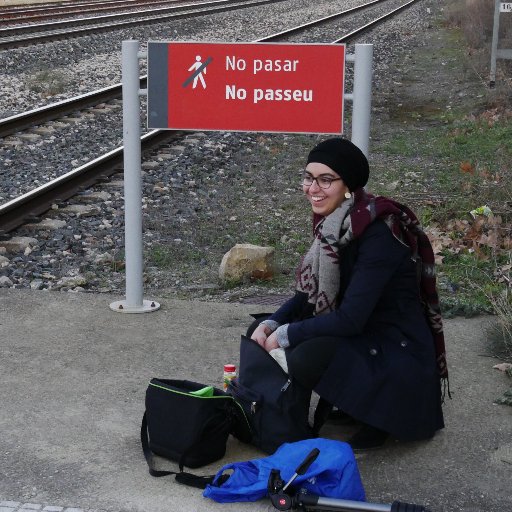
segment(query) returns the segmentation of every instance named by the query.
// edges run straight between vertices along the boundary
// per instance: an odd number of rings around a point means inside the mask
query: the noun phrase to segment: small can
[[[236,370],[236,366],[232,364],[228,364],[224,365],[223,387],[223,391],[227,391],[230,381],[237,377]]]

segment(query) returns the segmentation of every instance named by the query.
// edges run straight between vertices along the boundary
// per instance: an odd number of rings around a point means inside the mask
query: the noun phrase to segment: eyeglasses
[[[304,173],[303,175],[302,184],[307,187],[311,186],[315,180],[318,186],[322,189],[328,189],[334,181],[338,181],[342,178],[334,178],[330,176],[326,175],[322,175],[317,177],[313,177],[310,173]]]

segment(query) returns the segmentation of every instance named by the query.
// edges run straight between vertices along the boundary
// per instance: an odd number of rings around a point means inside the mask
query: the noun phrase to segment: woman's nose
[[[320,190],[320,187],[317,180],[318,179],[314,179],[312,183],[309,188],[311,192],[311,190],[317,191]]]

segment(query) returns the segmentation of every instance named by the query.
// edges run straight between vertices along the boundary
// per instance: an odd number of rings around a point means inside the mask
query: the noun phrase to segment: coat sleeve
[[[277,321],[281,325],[291,322],[295,318],[299,318],[307,303],[307,294],[299,292],[296,292],[294,296],[284,303],[276,312],[271,315],[269,319]]]
[[[320,336],[352,336],[362,333],[380,298],[404,259],[410,257],[410,249],[394,238],[391,232],[383,222],[377,221],[368,227],[359,240],[359,248],[349,283],[340,306],[333,312],[290,324],[288,328],[288,338],[292,347],[307,339]]]

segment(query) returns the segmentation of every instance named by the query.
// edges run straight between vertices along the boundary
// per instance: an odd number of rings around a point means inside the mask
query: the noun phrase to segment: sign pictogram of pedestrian
[[[206,87],[206,83],[203,75],[206,74],[206,66],[211,63],[213,59],[209,56],[203,64],[201,61],[201,56],[197,55],[195,58],[196,62],[195,62],[188,68],[188,72],[194,70],[194,71],[181,86],[186,87],[193,81],[192,89],[196,88],[198,80],[200,80],[204,90]]]

